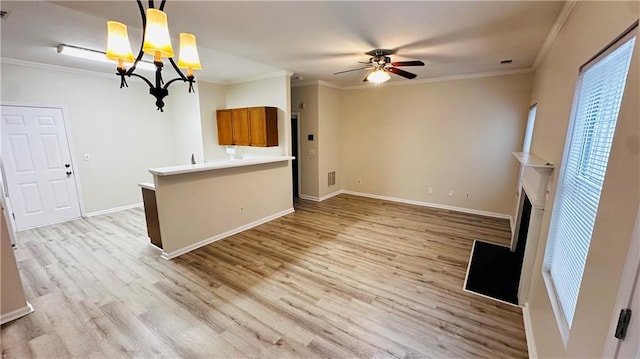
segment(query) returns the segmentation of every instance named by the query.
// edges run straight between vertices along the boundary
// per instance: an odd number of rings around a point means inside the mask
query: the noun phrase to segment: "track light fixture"
[[[195,81],[193,71],[202,69],[199,59],[194,34],[180,33],[180,50],[178,64],[173,61],[174,54],[168,29],[167,14],[163,11],[166,0],[161,1],[158,10],[154,6],[154,0],[149,0],[149,5],[145,12],[141,0],[136,0],[142,20],[143,32],[143,40],[138,55],[134,58],[129,41],[126,25],[115,21],[107,21],[108,35],[106,57],[117,62],[117,74],[121,79],[120,88],[128,87],[125,77],[134,76],[140,78],[148,84],[150,94],[155,97],[157,109],[163,111],[164,103],[163,99],[168,95],[168,87],[174,82],[180,80],[189,83],[189,93],[194,92],[193,85]],[[155,83],[134,72],[142,59],[144,53],[154,56],[153,63],[155,67]],[[167,58],[169,62],[179,76],[165,83],[162,77],[163,58]],[[180,68],[187,69],[187,76],[183,74]],[[127,70],[124,63],[133,64]]]

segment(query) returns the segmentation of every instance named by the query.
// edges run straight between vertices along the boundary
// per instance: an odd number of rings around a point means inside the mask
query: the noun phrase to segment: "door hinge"
[[[618,322],[616,327],[615,336],[617,339],[624,340],[626,336],[627,331],[632,313],[631,309],[627,308],[620,311]]]

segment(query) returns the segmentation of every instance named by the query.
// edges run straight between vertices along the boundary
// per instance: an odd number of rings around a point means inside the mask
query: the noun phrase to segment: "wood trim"
[[[299,194],[299,198],[306,200],[314,201],[316,202],[320,202],[320,198],[317,196],[312,196],[303,194]]]
[[[528,353],[530,359],[534,359],[538,358],[533,328],[531,320],[531,316],[528,303],[525,303],[522,309],[524,326],[527,344]]]
[[[342,193],[347,193],[343,191],[345,190],[340,190],[328,194],[324,196],[320,197],[301,194],[300,193],[299,198],[313,201],[317,202],[321,202],[325,200],[333,197],[338,195]]]
[[[514,221],[512,215],[487,211],[471,209],[460,207],[444,205],[433,203],[400,198],[380,195],[362,192],[359,192],[347,190],[339,190],[321,197],[302,194],[300,194],[298,198],[319,202],[323,201],[343,193],[357,196],[370,198],[390,201],[393,202],[409,204],[432,208],[442,209],[465,213],[472,214],[481,215],[494,218],[507,219],[510,221],[510,225],[512,226]]]
[[[91,212],[86,214],[86,217],[91,217],[112,213],[117,212],[134,208],[142,207],[143,203],[141,201],[140,203],[136,203],[128,205],[111,208],[108,209]]]
[[[577,2],[576,0],[569,0],[565,2],[563,7],[554,24],[548,34],[536,57],[533,65],[533,69],[537,69],[540,64],[555,41],[555,40],[566,23],[575,6]]]
[[[252,228],[271,221],[275,219],[294,212],[294,208],[290,208],[247,224],[228,231],[209,238],[172,252],[168,253],[163,251],[161,256],[163,259],[170,260],[184,254],[217,241]]]
[[[364,197],[384,200],[401,203],[416,205],[426,207],[448,210],[465,213],[485,216],[495,218],[507,219],[512,221],[512,216],[507,214],[471,209],[460,207],[452,206],[420,201],[399,198],[379,195],[367,193],[350,191],[348,190],[342,190],[341,193],[349,194]]]
[[[25,306],[4,314],[0,315],[0,325],[18,319],[31,313],[35,311],[32,305],[27,301],[26,305]]]

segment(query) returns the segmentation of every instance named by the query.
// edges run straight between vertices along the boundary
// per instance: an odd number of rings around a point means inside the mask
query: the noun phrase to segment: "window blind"
[[[627,38],[614,45],[612,49],[585,66],[581,71],[575,95],[572,125],[570,129],[568,147],[565,151],[562,170],[556,194],[544,264],[544,270],[551,280],[556,299],[569,329],[571,327],[597,212],[617,120],[635,40]]]

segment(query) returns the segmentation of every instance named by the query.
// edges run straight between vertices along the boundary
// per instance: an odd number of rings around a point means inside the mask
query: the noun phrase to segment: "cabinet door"
[[[233,145],[233,140],[232,117],[231,110],[217,110],[217,123],[218,141],[219,145]]]
[[[250,134],[251,146],[267,147],[266,128],[266,116],[264,107],[255,107],[249,108],[250,130]]]
[[[265,107],[266,119],[266,130],[267,146],[278,146],[278,109],[274,107]]]
[[[277,109],[273,107],[254,107],[249,109],[250,128],[251,142],[251,146],[256,146],[265,147],[278,145],[277,116]]]
[[[248,114],[248,108],[240,108],[238,109],[231,109],[232,114],[233,134],[233,141],[235,145],[244,146],[250,146],[250,130]]]

